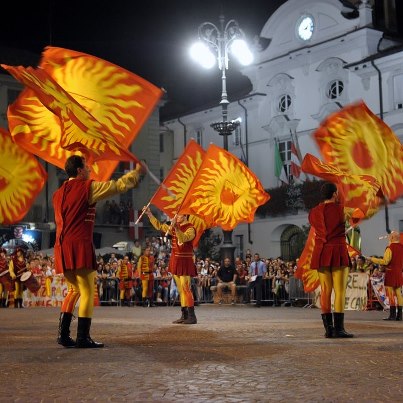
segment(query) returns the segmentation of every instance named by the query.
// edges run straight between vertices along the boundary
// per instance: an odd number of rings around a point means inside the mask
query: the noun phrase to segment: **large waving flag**
[[[370,175],[376,178],[380,184],[384,195],[392,201],[403,195],[403,147],[399,140],[390,128],[368,108],[364,102],[360,102],[348,106],[328,117],[315,132],[314,136],[325,162],[332,164],[343,172],[348,172],[354,175]]]
[[[80,151],[91,162],[101,159],[112,160],[135,160],[134,156],[118,143],[114,136],[104,127],[85,109],[79,104],[50,76],[42,68],[36,69],[30,67],[14,66],[0,65],[9,72],[18,80],[33,90],[35,94],[43,105],[55,115],[58,117],[61,128],[60,146],[69,151]]]
[[[35,199],[42,189],[46,180],[47,176],[42,166],[34,156],[23,149],[13,142],[10,133],[0,127],[0,224],[10,224],[18,222],[26,215]]]
[[[156,206],[166,214],[172,218],[178,213],[194,179],[202,163],[205,152],[193,139],[187,145],[183,152],[174,165],[163,182],[163,186],[160,186],[150,202]],[[205,229],[207,229],[206,223],[201,218],[191,215],[188,220],[195,226],[196,232],[196,237],[193,241],[193,245],[196,246]],[[167,190],[169,188],[169,194]]]
[[[140,77],[114,64],[87,54],[66,49],[49,47],[45,50],[40,67],[64,90],[103,127],[107,129],[123,149],[128,149],[154,108],[162,94],[161,90]],[[16,102],[9,108],[8,115],[9,122],[14,141],[23,147],[58,167],[64,168],[65,160],[73,153],[61,147],[61,138],[63,134],[63,128],[59,118],[43,105],[33,90],[26,88],[20,95]],[[93,162],[91,177],[97,180],[105,180],[109,178],[117,166],[118,160],[106,160]]]
[[[232,230],[239,222],[252,222],[257,207],[268,201],[270,197],[264,190],[258,178],[236,157],[218,146],[211,144],[193,181],[180,210],[183,213],[193,214],[203,219],[209,227],[218,226],[225,230]]]
[[[369,175],[355,175],[341,171],[334,166],[324,163],[309,153],[304,157],[301,167],[303,172],[312,174],[323,179],[336,184],[341,195],[345,206],[350,208],[359,209],[363,214],[361,218],[369,218],[377,212],[381,201],[380,194],[381,196],[380,184],[375,178]]]

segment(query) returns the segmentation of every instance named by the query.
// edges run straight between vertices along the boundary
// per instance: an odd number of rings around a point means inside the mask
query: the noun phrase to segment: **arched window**
[[[330,82],[327,88],[327,90],[326,94],[328,98],[333,100],[339,98],[342,93],[344,89],[344,85],[342,81],[340,80],[335,80],[331,82]]]
[[[288,111],[291,106],[292,100],[290,95],[286,94],[281,96],[280,96],[278,104],[278,111],[283,113],[287,111]]]

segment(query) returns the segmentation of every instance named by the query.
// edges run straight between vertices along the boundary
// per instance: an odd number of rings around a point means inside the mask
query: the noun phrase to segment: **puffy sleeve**
[[[385,250],[383,258],[379,258],[371,257],[370,259],[373,263],[382,265],[386,265],[385,266],[389,264],[392,258],[392,252],[390,248],[388,246]]]
[[[120,179],[103,182],[92,181],[90,189],[89,201],[90,205],[99,201],[119,193],[123,193],[133,188],[138,184],[140,175],[138,170],[133,170],[118,178]]]

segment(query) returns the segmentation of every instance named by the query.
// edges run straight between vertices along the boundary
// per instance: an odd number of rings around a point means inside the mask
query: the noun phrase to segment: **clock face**
[[[299,38],[305,41],[309,40],[312,37],[314,28],[314,22],[312,17],[310,16],[304,16],[299,19],[299,20],[297,24],[297,33]]]

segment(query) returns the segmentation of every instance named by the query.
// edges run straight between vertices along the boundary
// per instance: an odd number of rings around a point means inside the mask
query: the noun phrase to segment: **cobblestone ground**
[[[325,402],[403,402],[403,323],[381,321],[385,313],[376,311],[346,312],[346,329],[357,336],[353,339],[324,339],[319,310],[285,307],[223,306],[204,305],[196,308],[199,323],[195,325],[175,325],[170,322],[179,316],[179,307],[99,307],[95,310],[91,335],[95,339],[106,343],[106,348],[97,350],[65,349],[55,343],[59,311],[55,308],[0,309],[0,402],[76,402],[80,401],[141,402]],[[72,330],[75,335],[77,321],[73,321]]]

